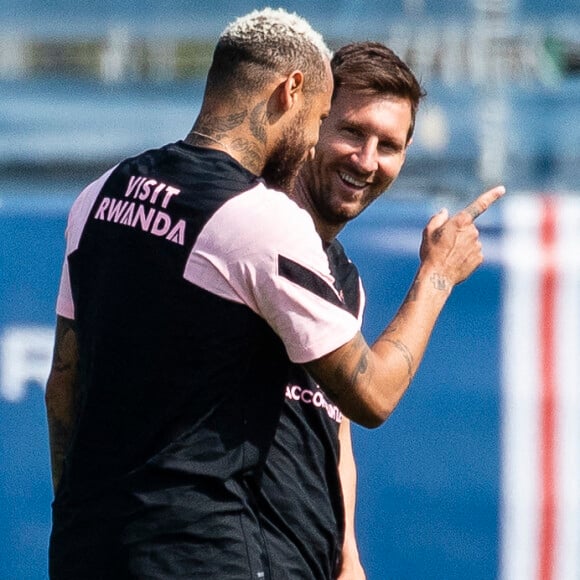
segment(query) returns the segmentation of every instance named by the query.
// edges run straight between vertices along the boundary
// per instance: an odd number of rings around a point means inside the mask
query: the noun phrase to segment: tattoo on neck
[[[205,116],[196,122],[196,131],[210,135],[216,139],[223,139],[228,132],[238,127],[243,123],[247,116],[247,110],[241,110],[243,111],[234,112],[224,116],[219,116],[215,115],[209,116]]]
[[[231,131],[239,126],[243,123],[247,116],[247,110],[241,110],[243,111],[233,112],[226,116],[216,117],[212,118],[212,126],[216,131],[225,132]]]
[[[254,143],[247,139],[239,138],[234,140],[231,144],[232,149],[240,154],[242,164],[249,170],[256,175],[260,175],[263,171],[264,161],[263,156]]]
[[[254,137],[261,143],[266,144],[266,132],[265,128],[267,121],[266,102],[262,101],[256,105],[256,107],[250,112],[250,129]]]

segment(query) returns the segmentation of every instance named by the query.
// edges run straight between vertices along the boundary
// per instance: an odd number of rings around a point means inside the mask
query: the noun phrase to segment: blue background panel
[[[499,457],[499,348],[501,269],[492,263],[482,267],[468,281],[456,288],[443,312],[415,381],[387,423],[374,431],[355,426],[353,435],[359,471],[357,518],[360,552],[370,580],[454,580],[495,578],[498,565]],[[0,579],[33,580],[47,577],[47,544],[50,531],[50,504],[52,497],[43,386],[35,373],[20,372],[24,383],[16,400],[9,400],[4,380],[8,365],[18,364],[18,357],[6,361],[7,337],[16,329],[53,331],[54,309],[64,248],[65,217],[73,198],[49,197],[0,199],[0,352],[0,429]],[[343,232],[342,241],[364,279],[368,301],[363,330],[370,341],[375,339],[394,314],[409,287],[417,267],[422,226],[437,208],[391,200],[380,201]],[[47,372],[51,343],[43,341],[24,356],[24,364],[45,364]],[[491,227],[483,221],[484,236],[496,241],[500,233]]]

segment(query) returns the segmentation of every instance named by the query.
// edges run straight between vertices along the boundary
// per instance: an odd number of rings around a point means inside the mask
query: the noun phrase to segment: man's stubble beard
[[[304,134],[304,114],[301,114],[294,124],[283,134],[277,146],[266,163],[262,175],[268,186],[285,192],[289,194],[293,192],[296,178],[307,156],[308,149],[305,143]]]

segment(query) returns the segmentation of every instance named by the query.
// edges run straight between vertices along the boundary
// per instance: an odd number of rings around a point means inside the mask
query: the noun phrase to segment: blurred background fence
[[[386,42],[412,66],[428,91],[405,168],[391,191],[344,231],[343,240],[365,279],[369,304],[364,329],[371,340],[395,311],[415,271],[421,230],[430,215],[444,205],[456,209],[488,184],[506,183],[509,196],[480,221],[487,261],[471,280],[457,289],[442,317],[416,382],[388,423],[377,431],[354,430],[360,474],[358,522],[361,551],[370,580],[534,579],[577,580],[580,576],[580,398],[580,311],[580,216],[580,17],[577,1],[517,0],[349,0],[295,1],[277,3],[308,18],[334,48],[352,40],[371,39]],[[51,354],[55,300],[62,257],[66,212],[81,187],[123,157],[185,136],[198,111],[213,44],[228,21],[262,4],[239,0],[209,2],[132,0],[126,2],[0,1],[0,580],[45,579],[51,496],[43,389]]]
[[[580,114],[580,18],[576,1],[564,0],[554,4],[545,0],[464,0],[452,3],[441,0],[325,0],[317,3],[290,1],[280,3],[312,20],[333,48],[354,39],[376,39],[387,43],[410,64],[427,89],[428,97],[419,114],[416,138],[404,173],[396,190],[406,195],[439,193],[457,196],[498,181],[516,188],[574,190],[580,181]],[[230,20],[256,6],[247,0],[206,2],[174,1],[164,3],[130,0],[124,3],[53,2],[0,0],[0,89],[2,93],[0,124],[0,170],[6,177],[40,174],[43,182],[71,175],[90,178],[120,156],[184,136],[198,111],[206,71],[216,37]]]

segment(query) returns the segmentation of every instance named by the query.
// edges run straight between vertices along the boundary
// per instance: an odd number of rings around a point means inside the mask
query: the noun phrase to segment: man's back
[[[73,206],[67,230],[67,258],[57,305],[58,316],[74,320],[79,351],[80,403],[77,425],[55,498],[50,570],[55,578],[92,578],[136,575],[140,577],[269,577],[267,549],[260,526],[256,498],[258,478],[278,420],[291,357],[296,362],[313,358],[347,340],[359,326],[330,284],[331,270],[310,217],[282,192],[270,190],[225,153],[176,143],[123,162],[84,191]]]
[[[256,185],[256,179],[223,153],[176,144],[122,162],[105,180],[85,192],[83,204],[89,211],[85,222],[80,215],[71,218],[69,237],[78,236],[78,246],[69,256],[70,283],[79,345],[81,396],[80,419],[56,498],[52,570],[60,578],[71,571],[71,558],[64,557],[60,573],[58,554],[61,547],[78,545],[94,553],[97,570],[113,547],[121,569],[151,573],[157,565],[177,575],[184,565],[178,554],[183,542],[198,546],[185,558],[199,570],[213,570],[212,549],[220,545],[219,563],[247,572],[245,542],[254,547],[250,569],[264,571],[263,548],[248,496],[256,468],[272,434],[280,407],[287,360],[282,344],[264,320],[245,305],[222,298],[191,283],[184,276],[190,250],[202,229],[224,202]],[[151,562],[145,552],[160,543],[166,544],[167,558]],[[81,562],[81,577],[87,578],[86,560]]]

